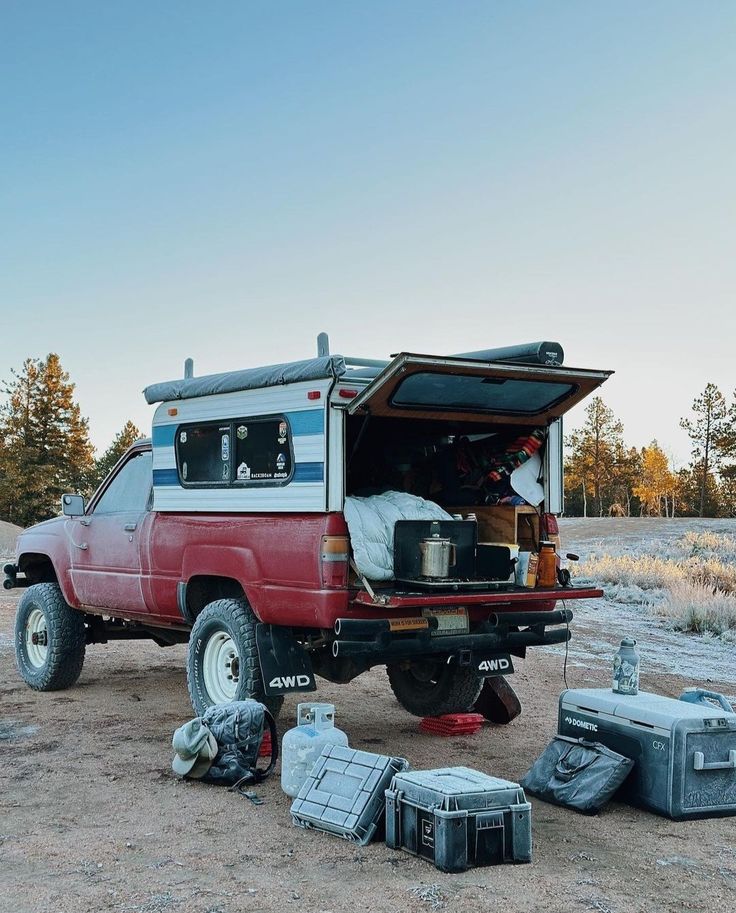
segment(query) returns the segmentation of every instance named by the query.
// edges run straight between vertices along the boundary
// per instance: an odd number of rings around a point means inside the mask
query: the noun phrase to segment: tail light
[[[343,536],[326,535],[321,538],[321,554],[320,559],[322,584],[323,588],[338,589],[347,587],[349,566],[349,537]]]

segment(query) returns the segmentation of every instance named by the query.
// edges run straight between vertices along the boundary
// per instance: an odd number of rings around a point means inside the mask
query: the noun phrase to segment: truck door
[[[152,486],[152,455],[150,450],[138,450],[132,452],[92,503],[87,513],[81,518],[69,521],[72,581],[78,600],[82,605],[107,609],[111,615],[115,612],[141,614],[147,611],[142,582],[142,547],[145,543],[151,519],[150,506]]]

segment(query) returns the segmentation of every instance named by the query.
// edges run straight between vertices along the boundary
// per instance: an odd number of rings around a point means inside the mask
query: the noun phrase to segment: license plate
[[[422,613],[425,618],[436,618],[438,623],[436,628],[431,631],[431,636],[444,636],[462,634],[467,634],[469,631],[469,620],[466,608],[448,608],[446,609],[424,609]]]
[[[473,651],[471,655],[471,665],[478,676],[483,677],[487,677],[510,674],[515,672],[510,654],[490,653],[483,651]]]

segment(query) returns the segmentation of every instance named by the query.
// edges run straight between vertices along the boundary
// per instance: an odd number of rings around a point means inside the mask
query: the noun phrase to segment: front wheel
[[[17,667],[24,681],[32,688],[39,691],[63,690],[74,684],[80,676],[85,656],[86,632],[83,615],[67,604],[58,585],[54,583],[41,583],[30,586],[23,594],[18,605],[15,628],[15,651]]]
[[[207,605],[197,617],[190,635],[187,666],[187,682],[193,709],[201,716],[207,708],[213,705],[249,699],[254,699],[265,704],[275,718],[284,702],[282,697],[265,697],[255,636],[257,620],[246,599],[218,599]]]
[[[441,660],[421,659],[386,665],[391,687],[400,705],[410,713],[419,717],[468,712],[472,709],[483,687],[483,680],[477,677],[472,670]]]

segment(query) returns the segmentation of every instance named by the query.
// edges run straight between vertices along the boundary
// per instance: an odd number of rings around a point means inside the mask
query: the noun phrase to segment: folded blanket
[[[389,580],[394,578],[393,559],[394,525],[397,520],[447,520],[453,517],[435,503],[403,492],[391,491],[382,494],[365,497],[350,496],[345,499],[344,514],[350,536],[355,562],[362,575],[371,580]]]

